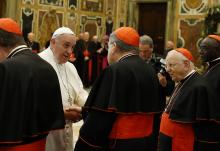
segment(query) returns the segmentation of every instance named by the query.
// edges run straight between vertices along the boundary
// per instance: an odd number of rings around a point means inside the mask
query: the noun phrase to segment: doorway
[[[154,52],[160,55],[163,55],[164,51],[165,41],[166,20],[167,12],[167,3],[140,3],[138,4],[139,10],[139,26],[138,30],[140,35],[148,34],[153,40],[154,42]]]

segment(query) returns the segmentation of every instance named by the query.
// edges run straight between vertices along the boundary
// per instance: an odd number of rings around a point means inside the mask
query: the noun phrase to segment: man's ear
[[[190,66],[190,61],[188,60],[184,60],[184,63],[185,67],[189,68]]]
[[[50,46],[53,47],[55,45],[56,41],[55,39],[51,39],[50,42]]]
[[[114,47],[118,46],[117,45],[116,42],[113,42]]]
[[[55,43],[55,39],[51,39],[50,42],[51,43],[55,44],[53,43]]]
[[[114,52],[120,48],[118,46],[114,41],[113,46],[111,51]]]

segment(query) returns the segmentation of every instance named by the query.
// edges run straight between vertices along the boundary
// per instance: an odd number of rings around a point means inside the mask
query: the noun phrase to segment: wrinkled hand
[[[166,77],[164,76],[160,73],[157,74],[159,81],[160,85],[164,87],[166,87],[167,83]]]
[[[70,120],[74,122],[77,122],[82,119],[81,111],[82,111],[81,107],[75,106],[71,106],[71,107],[64,109],[64,113],[65,119]]]

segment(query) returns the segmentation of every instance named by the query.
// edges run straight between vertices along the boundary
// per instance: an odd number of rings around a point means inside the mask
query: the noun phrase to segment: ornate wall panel
[[[66,15],[68,15],[67,18],[67,26],[69,27],[74,31],[76,31],[77,27],[77,14],[73,13],[75,12],[70,12]]]
[[[82,15],[81,18],[81,29],[80,27],[81,32],[86,31],[87,31],[91,34],[90,35],[94,36],[92,35],[98,35],[100,37],[102,33],[102,17],[100,16],[96,17],[98,16],[92,16],[94,17]]]
[[[115,16],[117,8],[115,7],[116,5],[116,0],[107,0],[106,5],[106,9],[105,14],[106,16],[104,21],[105,23],[105,34],[110,35],[111,31],[112,32],[114,24],[115,24]]]
[[[200,61],[198,53],[198,45],[201,40],[203,36],[204,20],[210,6],[211,0],[195,0],[197,1],[189,0],[178,0],[176,4],[177,8],[176,14],[175,23],[176,26],[173,27],[177,29],[178,30],[174,32],[174,40],[177,45],[177,47],[184,47],[190,50],[194,56],[196,60],[196,64],[199,66],[200,65]]]
[[[63,7],[64,5],[64,4],[63,0],[39,0],[39,4],[46,5],[54,6],[58,6]]]
[[[178,43],[178,47],[184,47],[189,49],[192,53],[195,58],[198,58],[199,56],[197,49],[198,51],[198,43],[202,37],[201,32],[204,26],[203,27],[204,20],[192,19],[180,19],[179,22],[179,28],[178,32],[179,32],[178,40],[177,45]],[[198,59],[196,63],[199,63],[199,61]],[[192,34],[193,32],[193,36]]]
[[[117,11],[117,15],[116,18],[118,22],[117,21],[117,26],[122,27],[122,26],[126,26],[126,22],[127,14],[128,5],[127,0],[118,0],[117,3],[118,6],[120,6],[122,7],[118,7]]]
[[[33,9],[27,8],[23,8],[22,11],[22,31],[25,38],[26,38],[28,33],[31,31],[32,31],[33,27],[33,23],[34,15],[35,13]]]
[[[38,34],[38,38],[41,45],[45,46],[46,42],[50,39],[52,33],[59,27],[63,25],[63,13],[61,12],[57,12],[54,10],[47,11],[43,10],[39,10],[38,19],[38,28],[39,26]]]
[[[183,15],[194,15],[205,14],[208,6],[208,0],[180,0],[180,7],[179,11],[180,9],[180,14]]]
[[[77,34],[81,33],[79,32],[89,31],[91,35],[98,35],[100,39],[105,33],[109,34],[116,28],[120,26],[124,26],[126,24],[127,0],[19,0],[19,7],[21,7],[18,14],[17,19],[21,21],[22,27],[24,34],[25,38],[30,31],[34,32],[36,36],[36,40],[40,42],[42,48],[50,38],[53,31],[57,28],[61,26],[67,26],[73,30]]]
[[[103,0],[82,0],[81,3],[81,10],[86,11],[101,12],[103,12],[103,8],[104,2]]]

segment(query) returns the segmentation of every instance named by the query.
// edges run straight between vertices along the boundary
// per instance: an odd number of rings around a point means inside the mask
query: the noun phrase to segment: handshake
[[[64,109],[64,115],[66,120],[70,120],[74,123],[80,121],[82,118],[82,113],[81,115],[82,109],[82,108],[78,106],[74,105],[72,106],[71,106],[67,108]]]

